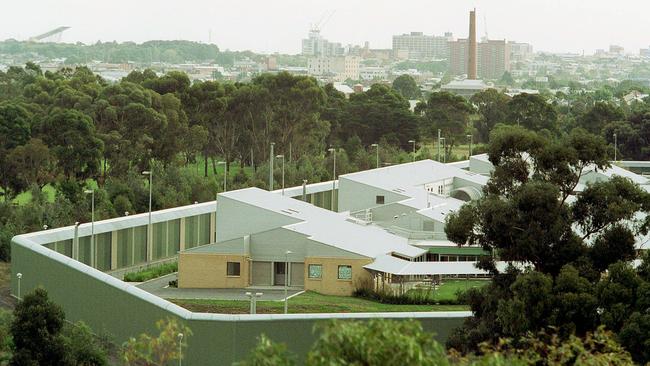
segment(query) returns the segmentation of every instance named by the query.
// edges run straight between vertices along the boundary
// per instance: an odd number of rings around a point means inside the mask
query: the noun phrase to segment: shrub
[[[142,282],[176,272],[178,271],[178,265],[177,261],[172,263],[167,263],[152,267],[136,272],[127,273],[124,277],[124,281],[129,282]]]

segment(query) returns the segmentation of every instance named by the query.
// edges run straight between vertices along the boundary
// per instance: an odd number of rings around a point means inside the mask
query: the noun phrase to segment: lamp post
[[[284,314],[288,314],[288,287],[289,273],[288,258],[289,254],[290,254],[294,253],[288,249],[285,253],[285,271],[284,292]]]
[[[285,183],[285,160],[284,155],[277,155],[276,158],[282,159],[282,183],[282,194],[284,197]]]
[[[182,340],[184,336],[183,333],[179,333],[178,335],[179,345],[179,366],[182,366]]]
[[[16,274],[17,280],[17,296],[19,300],[21,297],[21,283],[22,273],[18,273]]]
[[[416,141],[414,140],[410,140],[407,142],[412,143],[413,147],[413,155],[412,159],[414,163],[415,162],[416,154]]]
[[[469,141],[469,153],[468,160],[472,155],[472,151],[473,135],[469,134],[468,133],[467,137]]]
[[[438,160],[440,163],[441,159],[441,131],[439,128],[437,132],[438,138]]]
[[[334,211],[334,207],[335,199],[334,199],[336,184],[336,148],[330,148],[327,150],[333,154],[333,178],[332,185],[331,206],[331,210]]]
[[[446,154],[445,145],[446,139],[443,137],[442,137],[439,139],[443,149],[443,156],[442,154],[443,161],[441,162],[445,163],[446,161]],[[439,147],[440,149],[440,146]]]
[[[75,221],[74,228],[73,244],[72,249],[72,256],[74,260],[78,260],[79,248],[79,240],[78,236],[79,232],[79,227],[80,223]]]
[[[377,143],[375,143],[370,146],[372,147],[376,147],[376,168],[379,168],[379,144]]]
[[[617,135],[615,132],[613,135],[615,148],[614,151],[614,160],[616,163],[617,159]]]
[[[95,267],[95,253],[94,232],[94,205],[95,207],[94,201],[95,203],[94,194],[94,189],[89,189],[91,190],[84,190],[85,195],[86,194],[90,194],[91,196],[91,246],[90,250],[91,260],[91,267]]]
[[[228,172],[227,163],[223,161],[219,161],[218,163],[217,161],[217,165],[224,165],[224,173],[223,188],[223,192],[226,192],[227,188],[227,176]]]
[[[153,244],[152,231],[152,174],[152,170],[148,171],[143,171],[142,174],[149,177],[149,210],[148,217],[147,240],[147,261],[152,261],[152,248]]]
[[[271,141],[270,146],[270,153],[269,174],[269,191],[273,191],[273,185],[274,157],[274,147],[275,143]]]

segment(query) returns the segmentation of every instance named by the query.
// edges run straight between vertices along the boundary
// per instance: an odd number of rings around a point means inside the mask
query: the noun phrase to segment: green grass
[[[470,308],[465,305],[397,305],[385,304],[374,301],[352,297],[324,295],[309,291],[289,299],[289,313],[350,313],[373,312],[417,312],[440,311],[466,311]],[[245,314],[249,312],[249,301],[193,299],[172,299],[171,301],[193,312],[240,314]],[[283,313],[284,302],[280,301],[257,301],[257,312],[266,314]]]
[[[437,300],[456,300],[458,292],[467,290],[471,288],[478,288],[487,285],[491,281],[485,280],[446,280],[441,284],[437,290],[433,290],[431,294],[432,299]],[[410,290],[409,293],[417,291],[427,291],[425,290]]]
[[[205,158],[198,156],[200,157],[196,157],[196,162],[182,167],[182,169],[188,172],[203,176],[204,172],[204,164]],[[224,169],[224,165],[222,164],[216,166],[216,174],[214,173],[211,158],[208,161],[208,177],[213,177],[217,176],[222,177]],[[230,167],[228,174],[229,178],[233,178],[237,174],[241,168],[239,162],[231,162]],[[249,162],[245,162],[245,165],[243,169],[245,173],[251,176],[253,172],[253,168],[249,165]]]
[[[163,276],[168,274],[173,273],[178,271],[178,265],[177,261],[172,263],[168,263],[152,267],[136,272],[127,273],[124,277],[124,282],[142,282],[146,281]]]

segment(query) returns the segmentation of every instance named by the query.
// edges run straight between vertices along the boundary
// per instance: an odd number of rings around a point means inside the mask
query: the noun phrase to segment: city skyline
[[[487,30],[489,38],[532,43],[537,51],[585,53],[589,54],[598,49],[607,49],[610,44],[622,45],[627,53],[636,53],[650,44],[650,23],[645,22],[643,17],[650,9],[650,4],[629,0],[618,1],[616,9],[606,2],[566,1],[553,0],[541,2],[502,0],[482,4],[468,0],[440,3],[430,3],[412,0],[397,3],[384,1],[370,3],[333,0],[326,3],[306,3],[294,0],[272,3],[260,2],[217,4],[196,0],[164,5],[148,0],[135,3],[122,0],[114,0],[111,7],[101,9],[101,17],[85,2],[77,0],[62,0],[56,3],[44,2],[35,11],[33,4],[14,2],[5,5],[0,16],[0,39],[13,38],[23,40],[62,25],[72,26],[62,37],[64,42],[94,43],[98,41],[139,42],[161,39],[184,39],[203,42],[211,41],[222,49],[245,50],[266,53],[274,52],[296,54],[300,52],[300,40],[305,37],[311,25],[335,12],[322,28],[322,35],[329,40],[345,44],[361,44],[369,40],[371,48],[391,48],[392,35],[415,31],[439,35],[449,30],[456,37],[467,38],[467,14],[470,9],[477,7],[477,37],[483,37]]]

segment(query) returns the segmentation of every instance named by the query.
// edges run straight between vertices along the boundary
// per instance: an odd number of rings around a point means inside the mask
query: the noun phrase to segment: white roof
[[[400,203],[422,211],[421,214],[439,216],[450,209],[458,209],[464,202],[451,197],[445,197],[430,193],[424,188],[427,184],[455,178],[464,180],[482,186],[486,184],[489,178],[476,173],[472,173],[457,167],[431,160],[423,160],[415,162],[391,166],[343,175],[339,179],[346,179],[396,193],[405,197]]]
[[[338,213],[317,207],[305,202],[275,193],[270,192],[257,188],[249,188],[223,193],[219,195],[299,220],[299,222],[283,226],[285,228],[305,235],[312,240],[350,252],[372,258],[386,254],[395,253],[412,258],[425,254],[426,250],[408,244],[408,239],[392,234],[381,228],[370,225],[362,225],[348,221],[348,215],[344,213]]]
[[[442,86],[442,90],[484,90],[489,88],[490,86],[483,82],[483,80],[476,80],[466,79],[464,80],[454,80],[447,84]]]
[[[453,275],[457,274],[464,275],[476,275],[489,274],[489,272],[476,267],[476,262],[414,262],[408,261],[388,255],[384,255],[376,258],[374,262],[364,266],[367,269],[397,275]],[[497,268],[501,270],[505,269],[508,263],[504,262],[497,262]]]

